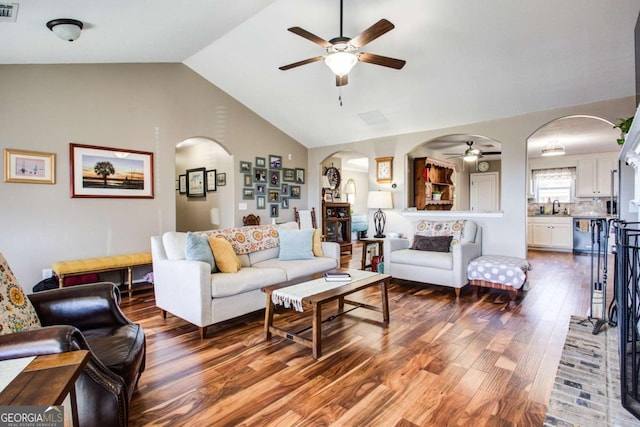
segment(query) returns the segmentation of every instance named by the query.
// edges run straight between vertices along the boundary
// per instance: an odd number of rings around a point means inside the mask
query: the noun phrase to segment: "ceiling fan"
[[[444,153],[444,155],[448,155],[455,156],[451,158],[463,158],[464,161],[475,161],[487,155],[500,155],[502,151],[483,151],[478,148],[473,146],[474,141],[464,141],[468,148],[462,154],[456,153]]]
[[[344,37],[343,32],[343,1],[340,0],[340,36],[327,41],[299,27],[290,27],[288,31],[307,39],[325,48],[326,55],[317,56],[279,67],[283,71],[318,61],[324,60],[326,64],[334,73],[336,77],[336,86],[344,86],[348,84],[348,74],[358,61],[401,70],[407,61],[359,51],[362,47],[396,27],[386,19],[381,19],[354,38]]]

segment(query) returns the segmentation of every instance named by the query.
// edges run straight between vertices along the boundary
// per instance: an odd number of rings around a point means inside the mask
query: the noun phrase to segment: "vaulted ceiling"
[[[327,40],[339,35],[339,0],[191,0],[187,2],[160,0],[84,0],[24,0],[20,2],[16,22],[0,22],[0,39],[4,41],[0,54],[1,64],[182,62],[308,148],[337,144],[429,129],[436,129],[517,115],[525,113],[634,95],[635,91],[634,29],[640,8],[638,0],[543,0],[524,2],[498,0],[344,0],[344,35],[353,37],[383,17],[392,22],[396,28],[367,45],[364,51],[408,61],[401,71],[359,62],[349,75],[349,84],[339,90],[329,69],[321,61],[283,72],[277,67],[324,53],[321,47],[286,30],[295,25]],[[44,24],[55,18],[74,18],[86,23],[80,39],[71,43],[56,38]]]

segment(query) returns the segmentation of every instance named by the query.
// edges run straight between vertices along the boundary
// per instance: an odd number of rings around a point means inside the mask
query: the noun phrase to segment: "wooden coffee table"
[[[265,334],[267,339],[271,339],[273,333],[277,335],[312,348],[313,358],[318,359],[321,355],[322,350],[321,341],[322,311],[323,305],[338,300],[338,313],[330,318],[345,313],[344,308],[346,304],[382,313],[383,325],[388,325],[389,319],[389,313],[387,289],[391,279],[391,275],[354,270],[341,269],[337,271],[349,272],[353,278],[348,282],[329,282],[325,281],[322,274],[318,274],[279,284],[265,287],[260,289],[267,294],[265,317]],[[273,325],[275,304],[272,299],[273,292],[287,293],[287,288],[295,289],[306,288],[317,285],[318,292],[310,291],[309,294],[301,297],[301,304],[304,311],[311,310],[313,314],[312,321],[312,339],[305,338],[298,333],[285,330]],[[346,299],[345,297],[351,294],[373,286],[379,286],[381,294],[381,307]]]

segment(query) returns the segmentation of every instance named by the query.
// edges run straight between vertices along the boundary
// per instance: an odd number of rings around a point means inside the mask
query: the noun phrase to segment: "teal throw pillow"
[[[211,267],[211,273],[217,272],[216,266],[212,251],[206,236],[201,236],[188,231],[187,235],[185,249],[185,259],[193,261],[199,261],[208,263]]]
[[[279,260],[296,260],[313,259],[312,241],[314,229],[292,230],[278,229],[280,244]]]

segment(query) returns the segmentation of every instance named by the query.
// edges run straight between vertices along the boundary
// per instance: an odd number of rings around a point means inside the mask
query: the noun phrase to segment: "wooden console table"
[[[86,349],[77,351],[38,356],[26,366],[8,386],[0,392],[0,406],[46,406],[61,405],[69,397],[69,405],[65,406],[65,425],[78,425],[78,418],[76,402],[75,383],[89,359],[89,353]]]

